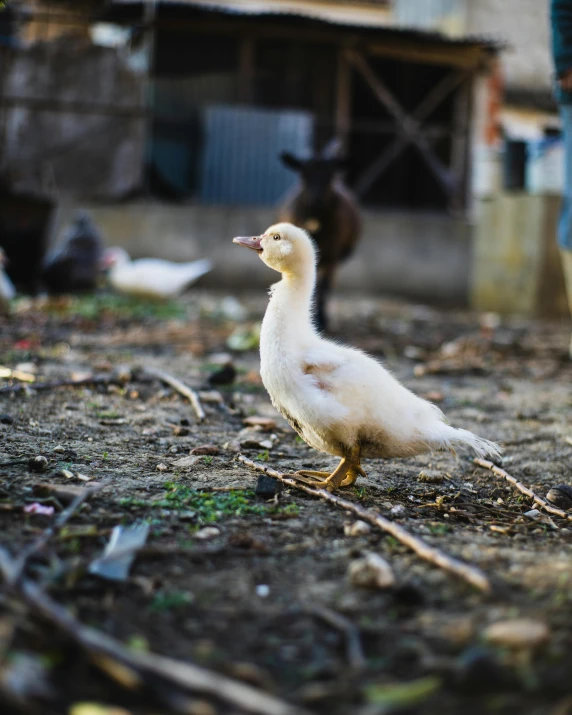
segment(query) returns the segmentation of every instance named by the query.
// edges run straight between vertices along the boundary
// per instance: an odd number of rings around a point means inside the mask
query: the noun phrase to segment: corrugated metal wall
[[[313,127],[312,113],[300,111],[279,111],[231,106],[208,106],[203,109],[203,146],[198,191],[200,199],[206,203],[254,205],[266,205],[275,203],[292,186],[296,179],[295,175],[281,164],[278,155],[281,151],[290,151],[297,154],[309,154],[312,145]]]

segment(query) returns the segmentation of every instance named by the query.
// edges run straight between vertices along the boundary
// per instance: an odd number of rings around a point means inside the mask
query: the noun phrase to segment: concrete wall
[[[552,64],[550,51],[549,0],[467,0],[467,25],[466,29],[469,34],[482,34],[497,37],[508,42],[510,46],[501,56],[505,80],[508,87],[525,89],[550,91],[551,87]]]
[[[134,202],[111,205],[81,205],[90,210],[107,243],[125,247],[133,257],[156,256],[177,261],[191,260],[202,257],[213,258],[216,268],[205,281],[205,285],[236,289],[267,286],[276,281],[277,276],[252,254],[233,245],[230,240],[237,235],[254,235],[263,231],[274,221],[273,209],[214,206],[184,206],[150,202]],[[463,221],[445,216],[395,212],[365,212],[364,217],[364,235],[356,254],[339,272],[338,288],[362,292],[387,293],[433,302],[465,303],[467,299],[471,228]],[[60,238],[77,205],[68,203],[61,206],[56,221],[55,236]]]
[[[497,194],[494,198],[481,202],[479,221],[475,236],[471,276],[471,305],[479,310],[535,316],[555,317],[569,315],[561,264],[556,243],[556,225],[560,209],[560,199],[555,196],[532,195],[521,192]]]

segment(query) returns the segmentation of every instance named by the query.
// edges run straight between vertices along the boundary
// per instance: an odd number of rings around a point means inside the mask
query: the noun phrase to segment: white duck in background
[[[107,250],[104,255],[103,262],[104,268],[108,270],[108,279],[113,288],[119,292],[125,294],[164,299],[174,298],[183,293],[186,288],[212,269],[212,263],[208,258],[185,263],[177,263],[155,258],[149,258],[132,260],[127,252],[122,248],[115,247]]]
[[[274,405],[301,437],[313,448],[341,458],[341,462],[332,473],[303,470],[297,473],[299,480],[332,490],[353,484],[362,472],[361,458],[404,458],[436,449],[452,449],[457,446],[468,446],[480,456],[489,455],[497,458],[501,449],[494,443],[479,437],[469,431],[449,426],[439,408],[417,396],[397,381],[381,364],[358,349],[341,346],[319,336],[313,325],[312,302],[316,281],[316,250],[311,240],[303,230],[286,223],[271,226],[261,237],[235,238],[235,243],[255,250],[266,265],[282,274],[282,280],[272,288],[270,301],[263,320],[260,339],[261,377]]]
[[[8,313],[10,308],[10,303],[16,295],[16,290],[12,282],[6,273],[4,267],[7,262],[6,254],[2,248],[0,248],[0,312],[4,313]]]

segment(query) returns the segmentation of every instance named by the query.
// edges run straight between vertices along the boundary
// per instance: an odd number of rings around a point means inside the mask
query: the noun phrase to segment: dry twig
[[[101,376],[93,375],[80,379],[66,379],[49,382],[36,382],[32,384],[18,384],[0,388],[0,395],[33,390],[34,391],[44,391],[62,387],[72,386],[75,387],[99,385],[122,384],[115,376],[107,375]]]
[[[350,666],[355,672],[363,671],[367,664],[363,651],[358,630],[351,621],[335,611],[322,606],[310,605],[305,610],[310,614],[320,619],[333,628],[341,632],[345,638],[347,658]]]
[[[21,579],[11,586],[31,609],[69,637],[74,642],[81,647],[95,664],[121,684],[134,689],[146,686],[154,688],[156,695],[170,706],[174,711],[182,714],[190,711],[190,698],[200,695],[208,696],[224,704],[230,710],[238,710],[255,715],[302,715],[306,712],[255,688],[189,663],[184,663],[167,657],[130,650],[111,637],[81,623],[72,616],[70,612],[52,599],[36,584],[26,579]],[[5,580],[9,581],[17,567],[15,562],[4,549],[0,548],[0,568]]]
[[[20,553],[17,558],[13,560],[14,571],[9,575],[5,574],[7,581],[12,585],[21,577],[30,558],[44,549],[47,544],[65,525],[89,496],[103,488],[104,483],[82,489],[65,510],[61,512],[53,524],[42,532],[40,536]]]
[[[506,471],[487,460],[476,457],[473,461],[475,464],[491,471],[496,475],[504,479],[514,486],[522,493],[531,498],[535,504],[537,504],[549,513],[571,521],[572,521],[572,514],[551,505],[545,500],[508,473]]]
[[[141,371],[146,376],[157,379],[169,386],[187,399],[188,399],[192,406],[199,422],[202,422],[206,416],[203,408],[197,393],[192,389],[176,378],[165,371],[150,367],[146,367]]]
[[[271,477],[278,479],[289,486],[325,500],[347,511],[355,513],[361,519],[370,523],[391,535],[412,550],[423,559],[439,567],[456,575],[485,593],[491,592],[491,585],[485,574],[479,569],[462,562],[429,545],[417,537],[411,534],[398,524],[387,519],[380,514],[344,499],[326,490],[309,487],[270,468],[239,455],[237,460],[250,468],[264,473]]]

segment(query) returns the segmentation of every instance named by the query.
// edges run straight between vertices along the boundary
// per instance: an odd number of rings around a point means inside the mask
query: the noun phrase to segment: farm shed
[[[108,173],[97,181],[75,181],[74,148],[67,146],[60,176],[55,163],[47,162],[58,191],[59,212],[55,236],[78,204],[90,207],[110,242],[123,244],[135,255],[150,253],[176,259],[191,259],[206,251],[218,264],[210,279],[213,283],[240,286],[245,276],[240,272],[241,257],[228,255],[227,240],[236,233],[260,231],[273,220],[276,203],[296,180],[276,158],[283,149],[305,154],[339,139],[349,156],[346,180],[359,195],[364,211],[364,238],[357,256],[341,271],[340,286],[450,301],[467,300],[470,254],[472,191],[475,149],[486,146],[491,123],[490,78],[499,46],[482,38],[456,37],[393,25],[388,2],[335,2],[199,0],[147,3],[130,0],[111,0],[92,4],[84,20],[97,51],[82,42],[69,43],[69,74],[92,52],[109,67],[114,52],[117,76],[134,88],[118,102],[112,91],[83,81],[77,86],[89,92],[71,102],[65,89],[48,107],[21,97],[9,99],[10,111],[27,106],[30,113],[75,116],[77,126],[103,118],[119,131],[112,146],[128,143],[128,162],[117,162],[118,153],[95,142],[83,142],[80,166],[83,173],[103,162]],[[125,41],[102,48],[100,37],[112,35],[123,29]],[[249,266],[249,278],[264,284],[269,278],[262,265],[254,273]],[[52,47],[65,44],[58,33],[46,32]],[[41,76],[50,75],[49,62]]]
[[[482,39],[450,39],[434,33],[391,27],[383,3],[265,3],[182,0],[158,4],[154,24],[153,119],[152,156],[157,188],[209,202],[261,205],[280,198],[289,176],[274,159],[280,149],[309,151],[322,148],[335,137],[341,141],[351,158],[347,179],[366,206],[442,211],[467,207],[469,180],[469,152],[473,109],[471,99],[476,74],[488,68],[497,48]],[[112,0],[122,21],[141,22],[146,7],[132,0]],[[340,9],[355,6],[354,13],[340,14]]]

